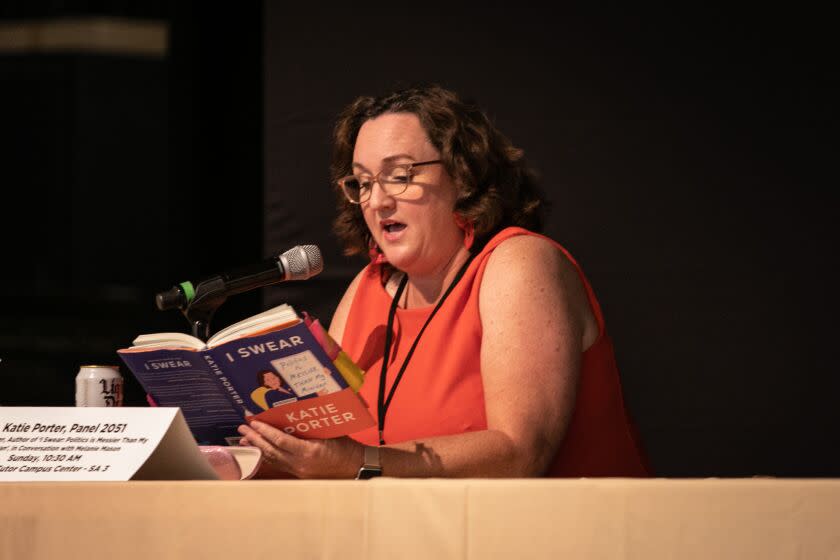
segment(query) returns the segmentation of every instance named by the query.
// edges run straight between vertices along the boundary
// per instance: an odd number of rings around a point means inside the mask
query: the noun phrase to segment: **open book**
[[[137,336],[130,348],[119,350],[119,355],[157,405],[180,407],[189,426],[199,444],[209,445],[230,444],[239,440],[237,427],[245,421],[260,420],[301,438],[331,438],[355,432],[375,424],[358,392],[364,374],[340,348],[319,323],[304,314],[303,319],[289,305],[281,305],[220,330],[205,343],[196,337],[181,333],[156,333]]]

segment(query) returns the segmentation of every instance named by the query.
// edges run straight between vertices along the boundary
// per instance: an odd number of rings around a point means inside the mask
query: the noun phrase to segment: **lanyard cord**
[[[386,374],[390,358],[393,333],[393,325],[399,300],[407,284],[408,276],[404,275],[393,298],[389,311],[386,333],[382,367],[379,382],[377,403],[379,439],[380,446],[385,444],[383,434],[386,414],[397,387],[405,372],[420,339],[429,324],[448,296],[462,277],[475,254],[473,252],[461,267],[427,319],[411,346],[401,367],[396,377],[386,400],[385,396]]]

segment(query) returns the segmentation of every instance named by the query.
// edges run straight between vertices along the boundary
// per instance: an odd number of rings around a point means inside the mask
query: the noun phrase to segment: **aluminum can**
[[[123,406],[123,378],[117,366],[107,365],[82,365],[76,377],[76,386],[75,401],[77,407],[108,407]]]

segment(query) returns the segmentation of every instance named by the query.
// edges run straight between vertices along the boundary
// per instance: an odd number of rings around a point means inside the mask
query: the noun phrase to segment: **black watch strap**
[[[359,480],[365,480],[380,476],[382,475],[382,469],[379,456],[379,447],[369,446],[365,446],[364,451],[364,462],[357,474],[356,479]]]

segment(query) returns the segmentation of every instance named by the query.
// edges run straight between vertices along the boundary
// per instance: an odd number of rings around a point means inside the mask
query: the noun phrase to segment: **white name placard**
[[[130,479],[217,479],[216,473],[201,453],[178,408],[83,407],[0,407],[0,481],[126,481]]]

